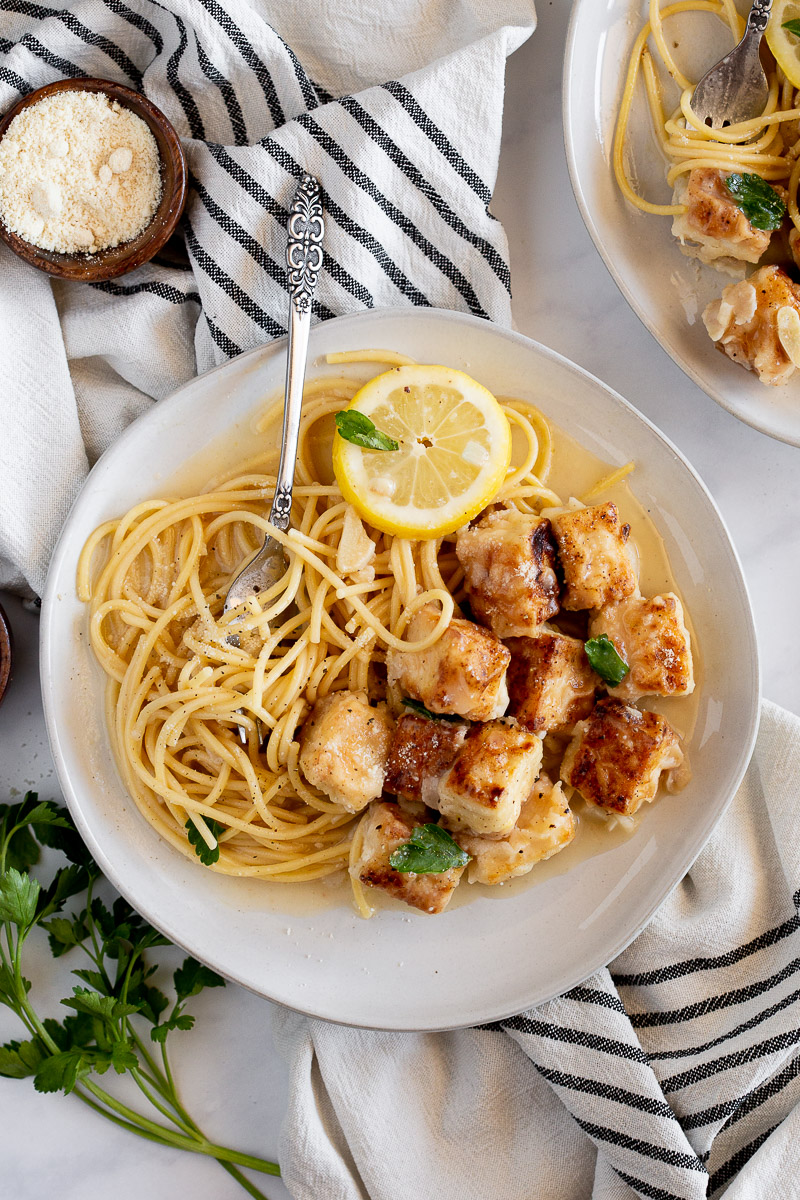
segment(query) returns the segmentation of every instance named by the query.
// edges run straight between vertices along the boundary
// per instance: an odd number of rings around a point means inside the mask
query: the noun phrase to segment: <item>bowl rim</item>
[[[82,76],[55,80],[23,96],[0,117],[0,142],[16,116],[28,108],[53,95],[69,91],[86,91],[104,94],[131,110],[146,123],[151,132],[158,131],[167,149],[175,177],[174,187],[168,193],[163,187],[159,204],[148,225],[133,239],[90,255],[82,255],[43,250],[9,229],[0,216],[0,239],[23,261],[53,277],[78,282],[100,282],[117,277],[144,264],[160,251],[175,231],[185,206],[188,189],[188,169],[184,150],[176,131],[166,115],[146,96],[123,84],[99,77]],[[158,147],[163,179],[164,153],[160,140]],[[78,264],[84,269],[73,270]]]

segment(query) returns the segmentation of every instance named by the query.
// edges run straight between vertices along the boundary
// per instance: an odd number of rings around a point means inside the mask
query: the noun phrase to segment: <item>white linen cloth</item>
[[[569,993],[498,1026],[446,1033],[398,1035],[340,1027],[284,1010],[276,1015],[276,1038],[291,1070],[291,1105],[285,1122],[280,1158],[284,1181],[295,1200],[628,1200],[689,1200],[726,1195],[726,1200],[798,1200],[800,1186],[800,720],[765,701],[755,754],[730,808],[700,856],[648,927],[619,958]]]
[[[195,374],[286,332],[285,233],[288,206],[303,169],[321,179],[326,213],[325,261],[314,306],[315,318],[405,303],[460,309],[510,325],[510,286],[506,235],[488,211],[499,155],[506,57],[535,26],[534,0],[336,0],[53,0],[46,4],[4,0],[0,4],[0,114],[25,93],[59,77],[89,75],[115,79],[147,94],[171,119],[187,151],[192,186],[183,226],[191,268],[150,264],[119,280],[99,285],[51,283],[0,246],[0,586],[41,593],[49,557],[66,514],[92,463],[132,419]]]

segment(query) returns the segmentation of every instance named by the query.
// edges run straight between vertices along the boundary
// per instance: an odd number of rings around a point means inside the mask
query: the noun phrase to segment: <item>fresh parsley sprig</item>
[[[188,842],[193,846],[195,853],[204,865],[211,866],[219,860],[220,852],[218,843],[214,848],[210,848],[193,822],[189,819],[185,824]],[[205,817],[205,822],[212,835],[217,841],[226,828],[225,825],[211,818]]]
[[[414,827],[409,840],[396,848],[390,856],[389,861],[391,866],[400,873],[435,874],[444,872],[452,868],[465,866],[471,856],[459,846],[445,829],[435,824],[426,824]]]
[[[773,231],[780,226],[786,211],[786,204],[776,190],[760,176],[752,173],[736,172],[726,176],[725,183],[728,191],[749,221],[752,227],[764,231]]]
[[[796,19],[791,19],[782,23],[781,27],[797,37],[800,37],[800,20]]]
[[[374,422],[364,414],[355,409],[339,410],[335,415],[335,422],[338,433],[342,438],[363,448],[385,451],[395,451],[399,449],[399,442],[376,428]]]
[[[80,838],[66,810],[29,792],[19,804],[0,806],[0,1003],[16,1013],[28,1037],[0,1045],[0,1076],[32,1079],[36,1091],[70,1093],[111,1121],[154,1142],[211,1156],[256,1200],[267,1200],[239,1168],[278,1176],[277,1164],[209,1142],[182,1104],[172,1073],[165,1041],[173,1030],[191,1030],[195,1018],[185,1011],[187,1001],[207,987],[225,986],[223,978],[190,957],[173,974],[173,1003],[152,981],[157,968],[144,957],[153,948],[171,944],[123,899],[116,899],[109,910],[95,891],[101,874]],[[91,964],[71,972],[80,982],[61,1003],[71,1012],[61,1020],[37,1014],[31,998],[31,984],[21,971],[25,942],[38,925],[46,934],[54,959],[78,949]],[[108,1072],[131,1077],[154,1114],[150,1117],[119,1100],[95,1081]],[[70,864],[57,870],[46,888],[30,871],[40,861],[42,845],[63,852]],[[85,892],[83,907],[69,916],[62,914],[66,901]]]

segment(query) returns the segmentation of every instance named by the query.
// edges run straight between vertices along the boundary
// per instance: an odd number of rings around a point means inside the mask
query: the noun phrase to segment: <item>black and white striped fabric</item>
[[[533,0],[448,0],[444,3],[397,0],[386,6],[354,0],[109,0],[3,0],[0,4],[0,114],[22,95],[59,77],[89,75],[113,79],[146,93],[170,118],[187,150],[192,185],[183,227],[191,270],[150,264],[122,280],[97,286],[48,284],[3,251],[0,258],[0,428],[20,431],[0,444],[0,585],[41,591],[49,553],[61,523],[91,463],[134,416],[192,376],[286,332],[285,253],[286,210],[301,172],[308,169],[323,183],[326,215],[325,263],[314,304],[315,318],[406,303],[462,310],[509,325],[510,281],[505,234],[488,210],[497,169],[506,56],[529,35],[535,24]],[[33,394],[49,419],[40,433],[14,420]],[[4,345],[22,350],[9,365]]]
[[[346,1030],[283,1011],[278,1016],[278,1042],[290,1065],[292,1105],[286,1123],[281,1162],[288,1188],[297,1200],[393,1200],[434,1196],[439,1200],[581,1200],[690,1200],[725,1195],[730,1200],[797,1200],[800,1192],[800,720],[765,703],[756,750],[742,786],[713,838],[651,924],[614,963],[565,995],[497,1026],[444,1034],[407,1035]]]

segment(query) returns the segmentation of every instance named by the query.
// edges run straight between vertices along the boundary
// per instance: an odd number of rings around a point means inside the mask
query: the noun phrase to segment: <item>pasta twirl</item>
[[[680,215],[688,207],[675,197],[670,204],[653,203],[639,194],[630,179],[625,160],[627,132],[636,89],[641,76],[655,134],[668,163],[667,182],[672,188],[696,168],[709,168],[730,172],[752,172],[771,182],[780,182],[788,189],[788,212],[796,228],[800,229],[797,195],[800,170],[797,165],[800,152],[800,106],[795,88],[773,61],[768,69],[769,97],[763,114],[755,119],[714,130],[704,125],[691,108],[691,97],[697,81],[686,77],[674,53],[669,31],[670,19],[692,12],[721,20],[729,27],[733,45],[739,41],[744,31],[744,20],[731,0],[682,0],[662,6],[661,0],[649,0],[648,18],[634,42],[622,94],[613,149],[613,166],[618,185],[626,198],[640,210],[657,215]],[[665,113],[662,81],[670,76],[680,93],[678,103]]]

